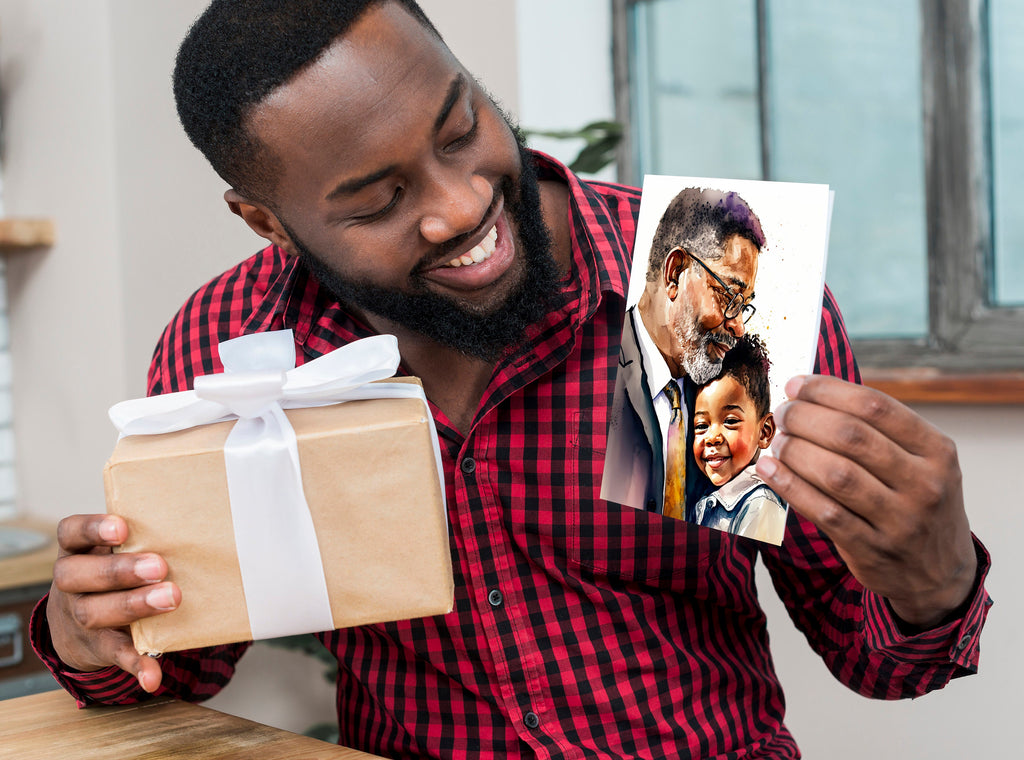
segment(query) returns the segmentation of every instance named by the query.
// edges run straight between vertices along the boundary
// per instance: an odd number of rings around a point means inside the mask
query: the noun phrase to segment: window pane
[[[989,7],[990,60],[991,74],[994,238],[994,262],[993,297],[996,304],[1005,306],[1024,305],[1024,227],[1020,220],[1020,210],[1024,204],[1024,123],[1024,53],[1021,42],[1024,37],[1024,6],[1020,3],[990,0]]]
[[[658,0],[632,6],[630,43],[633,93],[633,121],[636,131],[637,165],[640,175],[647,173],[761,179],[757,76],[756,14],[754,1],[721,3],[716,0]]]
[[[837,192],[832,223],[827,279],[838,298],[851,333],[856,337],[918,337],[927,333],[927,279],[921,75],[920,18],[918,3],[864,0],[854,3],[809,3],[804,0],[775,0],[767,5],[772,179],[827,183]]]

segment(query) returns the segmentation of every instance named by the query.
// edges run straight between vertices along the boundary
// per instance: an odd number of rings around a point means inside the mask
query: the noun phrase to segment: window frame
[[[988,45],[988,0],[921,0],[926,230],[928,273],[928,335],[917,339],[853,340],[853,347],[868,382],[909,401],[942,400],[1024,402],[1024,308],[991,305],[988,270],[992,262],[991,138]],[[627,127],[618,155],[620,178],[627,182],[638,182],[633,156],[628,40],[630,7],[649,0],[612,0],[616,118]],[[758,20],[758,53],[761,112],[762,158],[766,178],[771,176],[766,115],[769,111],[765,30],[766,0],[755,0]]]

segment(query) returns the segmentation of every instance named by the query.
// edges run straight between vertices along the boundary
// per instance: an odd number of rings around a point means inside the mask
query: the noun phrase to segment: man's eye
[[[444,146],[444,152],[447,153],[455,152],[470,145],[476,137],[479,123],[475,109],[472,113],[472,124],[466,132]]]
[[[731,303],[735,295],[732,292],[724,290],[720,288],[716,288],[716,293],[720,301],[723,305],[727,305]]]
[[[382,208],[368,214],[359,215],[351,218],[355,221],[364,222],[375,221],[387,215],[398,203],[403,191],[401,187],[396,187],[391,200]]]

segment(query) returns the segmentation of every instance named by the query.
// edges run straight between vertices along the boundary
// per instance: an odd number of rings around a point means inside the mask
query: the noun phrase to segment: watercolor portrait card
[[[757,476],[754,466],[761,453],[769,449],[775,433],[774,411],[785,398],[783,387],[790,376],[812,372],[818,340],[832,194],[826,185],[650,175],[644,180],[601,493],[603,499],[778,545],[782,542],[788,506]]]

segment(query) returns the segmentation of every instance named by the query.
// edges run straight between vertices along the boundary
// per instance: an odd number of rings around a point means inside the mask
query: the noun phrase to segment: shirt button
[[[491,606],[496,608],[501,606],[503,602],[503,596],[499,589],[492,589],[487,596],[487,601]]]
[[[957,642],[956,648],[958,651],[962,651],[968,647],[971,642],[972,638],[970,635],[965,635]]]
[[[650,499],[647,503],[647,511],[653,512],[656,511],[657,503],[655,499]]]
[[[465,457],[461,462],[460,466],[462,471],[466,474],[470,474],[474,472],[476,467],[476,461],[471,457]]]
[[[536,729],[539,725],[539,718],[534,712],[530,711],[524,715],[524,724],[527,728],[532,729]]]

